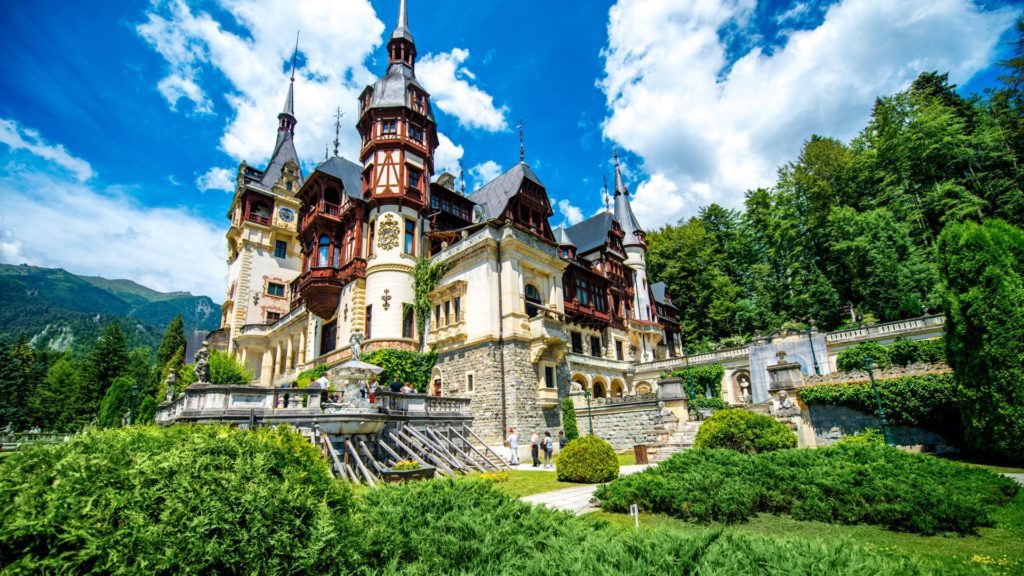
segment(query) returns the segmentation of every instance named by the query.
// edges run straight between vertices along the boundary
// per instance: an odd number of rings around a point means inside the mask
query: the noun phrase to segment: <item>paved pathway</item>
[[[591,503],[591,499],[599,484],[589,484],[521,497],[521,500],[533,504],[541,504],[559,510],[569,511],[578,514],[585,514],[599,509]],[[620,476],[634,473],[645,469],[651,465],[620,466]],[[527,465],[527,469],[536,470],[532,466]]]
[[[1024,474],[1018,473],[1006,473],[1005,476],[1009,477],[1014,480],[1018,483],[1024,485]]]

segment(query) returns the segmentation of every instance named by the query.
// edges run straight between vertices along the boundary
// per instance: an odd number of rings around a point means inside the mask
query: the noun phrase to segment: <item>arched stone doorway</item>
[[[609,387],[607,382],[602,376],[595,376],[593,382],[592,394],[594,398],[604,398],[608,396]]]
[[[646,381],[642,381],[637,383],[635,389],[635,394],[639,395],[644,394],[648,394],[652,392],[652,389],[650,383]]]
[[[610,392],[612,398],[620,397],[626,395],[626,388],[624,382],[620,379],[613,379],[610,386]]]

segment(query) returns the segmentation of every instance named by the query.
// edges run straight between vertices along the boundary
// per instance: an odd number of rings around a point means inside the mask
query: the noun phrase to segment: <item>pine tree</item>
[[[160,345],[158,349],[156,358],[157,366],[162,367],[175,355],[180,348],[184,348],[186,344],[182,315],[178,314],[167,327],[165,331]]]
[[[132,407],[132,388],[137,385],[132,378],[118,375],[114,380],[101,401],[97,423],[101,428],[120,427]],[[141,399],[138,393],[134,399],[136,404],[134,409],[138,410]]]
[[[947,358],[954,371],[957,384],[957,397],[963,421],[967,446],[975,452],[1017,463],[1024,463],[1024,231],[999,220],[990,220],[981,225],[973,223],[951,224],[940,235],[937,245],[941,290],[946,317],[946,334]]]

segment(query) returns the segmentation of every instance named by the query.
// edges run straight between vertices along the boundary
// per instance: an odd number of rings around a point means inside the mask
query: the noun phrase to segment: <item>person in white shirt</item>
[[[509,428],[509,433],[506,442],[509,448],[509,459],[510,465],[515,466],[519,464],[518,451],[518,438],[513,428]]]
[[[533,462],[532,466],[536,467],[540,466],[541,462],[539,458],[539,448],[538,437],[536,431],[531,431],[530,442],[530,447],[531,455]]]

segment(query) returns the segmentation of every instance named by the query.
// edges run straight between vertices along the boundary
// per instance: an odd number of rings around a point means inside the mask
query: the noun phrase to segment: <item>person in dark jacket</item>
[[[398,379],[394,379],[390,386],[390,391],[396,393],[401,392],[403,385]]]
[[[558,434],[558,438],[559,452],[561,452],[565,447],[567,443],[567,440],[562,430],[559,430]]]

